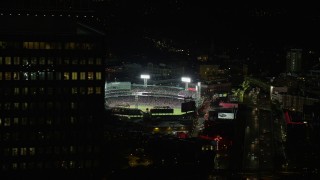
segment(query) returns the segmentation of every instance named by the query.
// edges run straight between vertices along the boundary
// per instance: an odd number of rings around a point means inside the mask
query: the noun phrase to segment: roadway
[[[269,102],[264,99],[259,98],[259,93],[252,93],[249,98],[247,96],[249,106],[246,112],[246,120],[245,118],[246,124],[245,129],[243,149],[244,150],[242,164],[243,172],[254,172],[253,174],[254,178],[269,177],[273,176],[274,165],[273,130],[273,122],[272,113]]]

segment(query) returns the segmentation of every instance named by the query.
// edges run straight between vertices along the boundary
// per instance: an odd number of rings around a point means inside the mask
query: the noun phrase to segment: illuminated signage
[[[218,119],[234,119],[234,113],[218,113]]]
[[[224,108],[238,108],[238,104],[234,103],[227,103],[221,102],[220,101],[219,106],[222,106]]]
[[[181,80],[182,82],[186,82],[190,83],[191,81],[192,80],[188,77],[182,77]]]
[[[150,79],[150,75],[141,75],[141,78],[144,79]]]

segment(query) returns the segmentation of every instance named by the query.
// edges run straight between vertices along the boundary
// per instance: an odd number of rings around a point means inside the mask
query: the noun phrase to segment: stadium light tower
[[[197,105],[198,108],[201,102],[201,82],[198,82],[196,86],[196,90],[197,96],[196,95]]]
[[[141,77],[142,80],[143,78],[144,82],[144,87],[147,87],[147,80],[150,79],[150,75],[144,74],[142,74]]]
[[[198,82],[196,87],[199,89],[197,89],[198,91],[197,90],[198,98],[199,100],[201,97],[201,82]]]
[[[181,78],[182,82],[186,83],[185,84],[185,90],[188,90],[188,83],[192,82],[190,81],[192,80],[188,77],[183,77]]]

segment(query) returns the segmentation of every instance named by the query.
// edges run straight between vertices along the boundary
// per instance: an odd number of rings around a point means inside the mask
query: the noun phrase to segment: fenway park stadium
[[[110,110],[112,114],[116,116],[121,120],[137,121],[142,120],[158,120],[158,123],[153,125],[150,128],[154,131],[161,131],[161,129],[175,128],[176,129],[183,129],[184,125],[180,123],[187,119],[191,120],[195,113],[200,100],[200,94],[197,88],[193,88],[169,86],[138,84],[134,84],[130,82],[109,82],[105,84],[105,103],[106,109]]]

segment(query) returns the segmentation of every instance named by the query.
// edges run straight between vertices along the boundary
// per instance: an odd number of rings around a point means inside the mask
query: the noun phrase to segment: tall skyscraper
[[[8,176],[20,178],[24,177],[37,176],[47,179],[59,177],[75,177],[92,178],[98,176],[101,168],[102,145],[104,104],[104,85],[105,81],[104,68],[106,50],[104,33],[80,21],[77,16],[71,17],[66,14],[39,12],[12,13],[7,11],[2,11],[0,17],[1,26],[0,31],[0,145],[0,179]],[[45,173],[44,177],[40,176]]]
[[[302,68],[302,49],[291,49],[287,52],[286,61],[286,71],[292,73],[297,73],[301,72]]]

